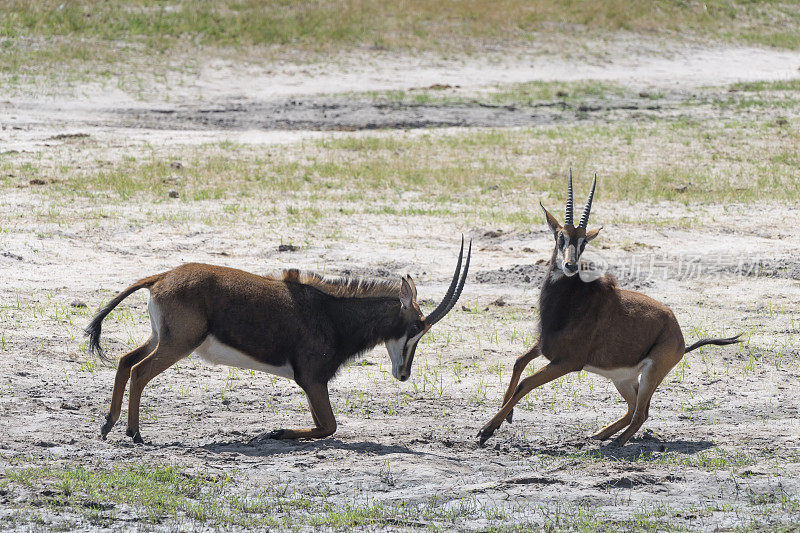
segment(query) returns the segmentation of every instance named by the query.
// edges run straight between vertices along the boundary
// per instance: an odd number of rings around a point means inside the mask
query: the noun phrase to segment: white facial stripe
[[[401,369],[408,370],[404,368],[407,364],[413,350],[420,338],[424,335],[425,331],[423,331],[408,340],[405,335],[397,339],[390,339],[385,341],[386,346],[392,362],[392,372],[394,377],[399,379]]]
[[[572,261],[573,258],[576,257],[575,251],[575,247],[571,245],[564,248],[563,254],[563,258],[561,255],[557,255],[556,260],[556,265],[567,277],[571,277],[578,272],[569,270],[566,266],[567,263]]]
[[[385,341],[385,344],[389,353],[392,364],[392,373],[395,378],[397,378],[404,359],[403,355],[406,338],[404,335],[398,339],[389,339]]]

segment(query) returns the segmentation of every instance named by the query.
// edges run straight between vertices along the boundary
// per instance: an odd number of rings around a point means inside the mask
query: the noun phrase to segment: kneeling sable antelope
[[[127,435],[140,444],[139,410],[142,391],[151,379],[193,351],[209,362],[262,371],[294,380],[306,393],[315,427],[308,429],[279,429],[266,434],[266,438],[284,439],[321,438],[333,434],[337,428],[328,393],[328,383],[345,361],[384,342],[391,358],[393,376],[402,382],[409,378],[417,344],[422,336],[451,310],[461,294],[467,275],[471,254],[471,242],[462,273],[464,238],[452,282],[442,302],[426,318],[418,307],[416,287],[410,276],[391,281],[356,278],[329,278],[292,270],[285,270],[281,279],[260,276],[229,268],[192,263],[138,281],[120,293],[96,315],[86,329],[91,351],[103,356],[99,341],[102,321],[121,301],[139,289],[148,288],[150,292],[148,307],[153,333],[146,343],[121,357],[114,382],[110,409],[100,434],[104,439],[119,418],[125,387],[130,377]]]
[[[703,339],[687,347],[677,320],[670,308],[642,294],[619,288],[614,277],[609,274],[598,276],[581,270],[580,258],[587,243],[596,238],[601,228],[588,231],[587,226],[596,184],[595,177],[578,226],[573,226],[572,176],[570,170],[564,226],[560,225],[555,217],[540,203],[555,240],[555,246],[540,293],[539,340],[528,352],[517,359],[500,411],[482,428],[478,435],[481,446],[492,436],[503,420],[512,421],[513,407],[533,389],[569,373],[584,370],[601,375],[611,380],[628,405],[624,416],[592,436],[603,441],[628,426],[616,441],[623,445],[637,432],[648,417],[650,401],[654,391],[671,369],[690,351],[707,344],[724,345],[739,342],[738,337]],[[520,382],[521,373],[530,361],[543,354],[549,361],[546,366]]]

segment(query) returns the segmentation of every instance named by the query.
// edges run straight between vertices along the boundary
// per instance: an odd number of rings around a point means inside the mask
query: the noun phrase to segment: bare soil
[[[640,224],[607,227],[595,243],[594,256],[618,274],[622,286],[646,292],[674,308],[689,343],[702,336],[747,333],[744,345],[693,351],[654,395],[650,419],[627,447],[595,442],[587,436],[624,413],[623,402],[610,383],[592,374],[576,374],[533,392],[483,449],[474,435],[498,408],[513,362],[534,341],[538,288],[552,244],[544,226],[522,232],[507,228],[467,227],[446,217],[419,224],[387,215],[327,218],[311,235],[283,220],[265,221],[261,228],[244,219],[218,227],[160,222],[201,208],[212,217],[230,204],[223,201],[123,203],[112,206],[114,214],[87,223],[91,202],[74,200],[75,223],[50,222],[31,215],[47,205],[33,186],[1,192],[8,227],[0,233],[0,302],[4,310],[0,359],[0,473],[40,460],[50,465],[107,468],[117,464],[180,464],[192,472],[234,474],[242,492],[280,483],[303,490],[315,510],[327,505],[426,504],[441,511],[440,515],[380,525],[391,530],[433,527],[481,530],[491,527],[616,528],[640,519],[639,527],[698,529],[795,527],[800,519],[800,366],[798,362],[800,246],[800,211],[796,206],[734,205],[698,209],[686,205],[598,204],[593,221],[602,225],[604,213],[658,216],[665,208],[672,217],[693,216],[708,226],[702,229]],[[292,266],[335,273],[389,276],[412,273],[428,310],[444,292],[455,261],[461,231],[475,239],[476,249],[468,285],[458,306],[419,347],[411,382],[394,382],[385,348],[379,347],[343,370],[331,386],[339,428],[334,437],[312,442],[251,440],[272,428],[305,426],[312,423],[301,390],[288,380],[186,360],[152,381],[143,400],[143,447],[124,437],[124,417],[105,442],[98,432],[107,407],[115,370],[86,357],[81,331],[94,310],[135,279],[190,261],[212,262],[264,274]],[[113,101],[108,95],[91,100],[20,99],[3,103],[2,149],[40,151],[75,140],[61,134],[88,133],[118,156],[149,142],[164,146],[229,139],[266,144],[308,137],[308,130],[350,130],[444,126],[511,126],[623,116],[629,120],[679,109],[680,96],[661,102],[622,100],[584,111],[556,105],[545,108],[386,104],[335,96],[316,96],[278,75],[267,95],[241,96],[238,77],[215,78],[213,102]],[[521,79],[614,79],[632,88],[669,79],[684,96],[700,83],[780,77],[800,65],[797,54],[734,49],[709,51],[705,58],[614,58],[609,65],[586,65],[580,76],[567,61],[559,71],[547,60],[540,78],[525,69],[497,68],[480,80],[484,84]],[[143,295],[137,295],[103,331],[109,352],[118,356],[148,334]],[[23,531],[59,522],[59,512],[42,507],[44,525],[10,517],[22,509],[41,506],[46,487],[22,488],[13,484],[0,489],[0,516],[10,528]],[[410,61],[397,67],[420,85],[437,81],[468,86],[477,67],[435,71]],[[141,524],[132,510],[118,509],[110,528],[165,530],[191,528],[182,523]],[[340,90],[392,88],[380,65],[371,72]],[[277,251],[287,239],[309,243],[293,251]],[[300,130],[295,138],[271,130]],[[243,199],[243,208],[258,206],[258,200]],[[332,230],[347,238],[319,238]],[[76,517],[82,530],[94,527]]]

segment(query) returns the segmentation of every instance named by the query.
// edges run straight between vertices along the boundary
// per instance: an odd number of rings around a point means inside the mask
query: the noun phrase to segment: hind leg
[[[594,434],[591,437],[602,441],[607,439],[622,429],[630,424],[635,411],[639,385],[638,376],[634,379],[618,381],[613,382],[615,386],[627,403],[628,408],[626,414],[616,421]]]
[[[155,349],[157,342],[154,334],[146,343],[122,356],[119,361],[113,388],[111,403],[109,412],[106,417],[106,421],[101,428],[101,436],[104,440],[119,418],[121,410],[122,400],[127,383],[130,376],[131,368],[138,363],[148,355]]]
[[[615,440],[619,445],[623,445],[638,431],[649,416],[649,407],[652,396],[658,386],[669,372],[683,356],[683,346],[679,350],[674,347],[654,347],[648,355],[650,363],[645,365],[642,370],[636,402],[636,406],[629,427]]]
[[[133,367],[130,374],[131,383],[129,394],[128,422],[126,434],[131,437],[135,443],[143,443],[139,428],[139,413],[141,397],[144,387],[157,375],[188,355],[198,346],[199,342],[190,344],[186,343],[174,344],[161,341],[153,352]]]

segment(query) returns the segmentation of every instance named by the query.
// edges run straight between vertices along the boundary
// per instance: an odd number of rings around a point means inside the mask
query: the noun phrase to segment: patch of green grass
[[[156,526],[171,528],[179,523],[182,529],[205,528],[223,529],[238,528],[273,528],[286,529],[303,527],[334,529],[403,527],[451,530],[481,516],[497,531],[505,530],[502,525],[517,508],[479,503],[472,494],[415,499],[414,503],[374,501],[332,503],[323,490],[298,492],[286,485],[278,483],[248,494],[241,482],[225,475],[194,475],[179,467],[155,464],[146,466],[121,466],[108,469],[77,466],[11,467],[3,473],[2,488],[12,494],[26,494],[27,505],[12,514],[6,514],[0,523],[10,526],[34,524],[51,529],[73,529],[82,525],[108,528],[130,521],[131,515],[147,529]],[[530,525],[586,531],[609,527],[613,519],[589,505],[558,501],[537,503],[533,509],[538,517]],[[628,524],[639,529],[659,530],[651,519],[664,513],[640,513]],[[379,475],[394,483],[393,478],[385,471]]]
[[[764,198],[795,199],[800,195],[800,186],[792,177],[798,168],[791,154],[800,138],[798,123],[792,122],[778,135],[768,124],[741,122],[715,124],[671,123],[604,125],[572,125],[519,130],[491,130],[447,135],[397,136],[379,139],[354,138],[319,141],[320,157],[304,166],[306,173],[325,181],[343,177],[366,188],[413,189],[430,193],[446,191],[443,200],[452,200],[456,195],[464,202],[482,203],[487,197],[517,192],[527,195],[550,196],[556,201],[563,200],[563,176],[571,163],[578,177],[598,170],[603,197],[619,201],[647,201],[651,200],[696,201],[705,203],[746,202]],[[663,164],[668,153],[669,164]]]
[[[120,505],[132,506],[142,521],[157,523],[166,518],[188,516],[218,523],[236,523],[235,509],[231,508],[222,497],[232,480],[225,476],[196,476],[187,473],[177,466],[150,465],[145,466],[121,466],[108,469],[88,469],[80,466],[63,468],[43,467],[31,467],[7,471],[5,476],[11,485],[22,485],[39,491],[38,504],[55,509],[70,509],[79,515],[97,520],[97,510],[108,511],[101,514],[105,520],[112,521],[115,515],[114,509]]]
[[[279,200],[285,205],[276,211],[275,203],[263,201],[263,208],[205,214],[200,222],[216,224],[227,218],[256,220],[281,214],[288,220],[312,225],[325,218],[328,211],[399,216],[455,216],[525,226],[538,220],[539,212],[532,208],[540,198],[549,207],[564,201],[563,178],[572,165],[580,191],[596,171],[599,179],[598,198],[626,202],[670,201],[685,203],[717,204],[800,199],[799,164],[795,149],[800,143],[800,122],[792,118],[780,127],[767,121],[693,122],[686,121],[607,124],[574,124],[523,129],[497,129],[448,132],[379,134],[310,141],[276,148],[206,145],[167,150],[144,149],[143,154],[110,161],[102,160],[95,147],[70,147],[71,153],[79,152],[81,157],[61,158],[58,151],[33,156],[23,153],[3,156],[2,171],[28,180],[34,176],[48,183],[31,188],[36,193],[53,196],[59,202],[36,214],[37,220],[56,224],[82,217],[67,207],[69,197],[83,197],[106,207],[125,201],[189,202],[250,197]],[[413,201],[399,200],[407,192],[418,193]],[[98,224],[96,207],[85,215]],[[183,165],[176,169],[169,163],[179,157]],[[18,177],[3,185],[16,188]],[[177,190],[178,198],[169,198],[168,191]]]
[[[793,79],[770,81],[740,82],[732,84],[729,88],[733,90],[747,92],[780,91],[793,91],[800,92],[800,78],[795,78]]]
[[[80,0],[65,3],[55,0],[12,0],[4,3],[0,35],[10,37],[37,35],[48,37],[74,36],[112,42],[124,40],[145,42],[150,49],[165,51],[177,40],[190,39],[218,46],[267,45],[294,45],[319,46],[366,44],[381,47],[435,48],[453,41],[462,43],[471,39],[529,39],[531,32],[552,28],[553,24],[577,24],[593,29],[644,32],[686,32],[778,46],[798,47],[800,39],[796,31],[800,18],[793,1],[755,2],[743,0],[708,0],[700,5],[673,0],[573,0],[569,2],[546,0],[531,2],[520,0],[447,0],[432,3],[421,0],[394,3],[366,0],[339,2],[325,0],[309,3],[297,3],[278,0],[224,0],[217,2],[180,0],[166,4],[149,0],[110,0],[102,3]]]
[[[487,94],[488,101],[498,104],[512,104],[529,105],[544,101],[556,101],[571,102],[587,98],[603,99],[612,96],[622,96],[626,92],[624,88],[614,83],[586,80],[588,81],[564,82],[528,82],[512,84],[497,87],[493,92]]]
[[[403,506],[365,505],[336,505],[322,504],[319,509],[310,509],[315,497],[294,491],[285,485],[275,484],[255,493],[242,492],[233,478],[225,475],[194,475],[177,466],[156,464],[145,466],[121,466],[108,469],[77,466],[59,467],[44,466],[10,469],[3,474],[8,491],[21,486],[37,492],[33,504],[79,520],[107,527],[117,522],[117,507],[132,507],[139,520],[152,524],[177,523],[207,524],[216,527],[289,527],[293,524],[320,527],[347,528],[372,524],[382,525],[401,522],[403,516],[414,510]],[[24,517],[17,521],[29,521]]]
[[[795,110],[800,108],[800,95],[788,95],[777,98],[771,97],[764,97],[761,92],[752,97],[748,92],[740,95],[734,94],[723,97],[716,97],[711,100],[711,104],[715,107],[721,109],[732,109],[745,111],[750,110],[777,110],[794,112]],[[783,123],[787,122],[784,116]]]
[[[338,96],[343,98],[364,97],[380,102],[401,103],[408,105],[438,105],[479,104],[488,106],[533,105],[545,103],[549,105],[570,104],[587,98],[598,99],[625,95],[626,91],[622,86],[612,83],[586,80],[574,82],[551,82],[537,81],[499,85],[487,91],[483,91],[473,94],[462,94],[453,92],[446,87],[408,90],[370,91],[363,93],[347,93]]]
[[[749,0],[707,0],[701,3],[676,0],[540,0],[533,2],[522,0],[445,0],[438,2],[414,0],[398,3],[369,0],[293,2],[282,0],[177,0],[167,3],[144,0],[107,0],[101,3],[88,0],[7,0],[0,7],[0,72],[7,74],[4,82],[12,86],[26,76],[37,76],[46,71],[60,78],[116,78],[121,62],[149,72],[158,66],[195,65],[197,56],[295,57],[298,52],[326,52],[357,49],[437,51],[447,53],[480,52],[488,46],[524,44],[554,33],[574,41],[576,25],[595,33],[627,31],[650,35],[689,36],[794,49],[800,47],[800,12],[793,1],[757,2]]]

